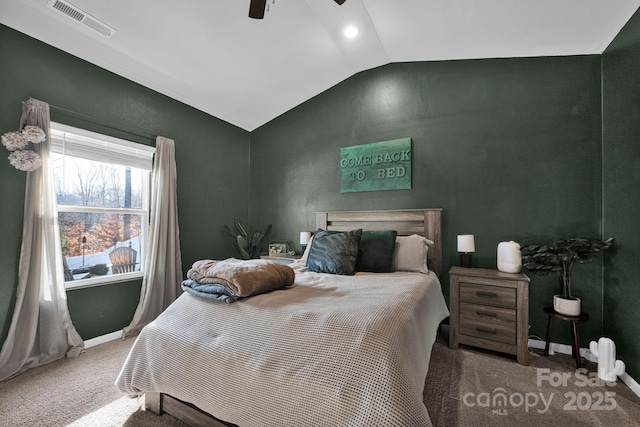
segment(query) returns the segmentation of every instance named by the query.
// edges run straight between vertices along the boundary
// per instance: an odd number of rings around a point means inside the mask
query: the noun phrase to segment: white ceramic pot
[[[558,313],[571,316],[576,316],[580,315],[581,311],[581,299],[576,297],[569,299],[562,298],[560,295],[554,295],[553,302],[554,310]]]

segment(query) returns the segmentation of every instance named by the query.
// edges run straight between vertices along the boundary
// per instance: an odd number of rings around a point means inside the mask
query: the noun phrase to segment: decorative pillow
[[[362,235],[362,229],[347,232],[334,234],[324,231],[319,231],[315,233],[307,261],[307,270],[314,272],[344,275],[353,275],[355,272],[355,264],[357,259],[359,243]]]
[[[398,236],[396,239],[396,249],[394,257],[394,267],[396,271],[404,271],[428,273],[427,260],[428,244],[435,244],[432,241],[422,236],[414,234],[410,236]]]
[[[383,273],[394,272],[394,257],[397,232],[393,230],[387,230],[385,231],[363,231],[359,246],[358,256],[355,267],[356,271]]]
[[[303,253],[300,261],[304,263],[306,265],[311,247],[313,242],[314,236],[316,234],[313,234],[310,239],[305,249],[304,253]]]

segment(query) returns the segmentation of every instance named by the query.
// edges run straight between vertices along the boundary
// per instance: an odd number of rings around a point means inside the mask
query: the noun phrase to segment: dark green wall
[[[637,304],[640,300],[640,288],[637,277],[637,268],[640,258],[640,247],[637,240],[640,235],[640,223],[637,218],[640,204],[640,13],[636,13],[602,55],[603,95],[603,162],[604,208],[603,219],[605,234],[614,236],[618,243],[616,254],[606,259],[605,274],[603,285],[604,293],[604,314],[605,318],[604,335],[613,339],[617,343],[618,358],[626,362],[628,373],[640,381],[640,317]]]
[[[544,242],[570,236],[599,237],[601,224],[601,155],[600,56],[454,61],[393,64],[364,72],[344,81],[251,133],[251,219],[274,224],[273,237],[297,242],[298,231],[314,229],[314,212],[322,210],[375,209],[443,207],[443,228],[444,272],[457,263],[456,234],[473,233],[476,237],[475,267],[495,268],[497,245],[502,240],[538,239]],[[413,138],[413,189],[407,190],[340,194],[339,148],[402,137]],[[576,290],[592,320],[581,328],[580,336],[583,347],[602,333],[601,265],[596,263],[575,268]],[[530,288],[530,332],[544,338],[547,318],[542,312],[559,290],[557,278],[533,276]],[[557,329],[556,341],[568,342],[568,327]],[[443,291],[448,297],[448,275],[443,276]]]
[[[249,187],[248,166],[250,133],[241,129],[26,36],[4,26],[0,25],[0,121],[0,134],[18,129],[22,101],[31,97],[98,119],[94,120],[78,119],[77,115],[61,114],[53,108],[52,120],[152,145],[152,140],[117,131],[101,124],[115,123],[122,129],[168,137],[175,140],[178,177],[178,204],[184,273],[196,259],[229,257],[234,250],[230,240],[222,234],[222,224],[232,223],[234,216],[247,217]],[[25,179],[25,173],[15,169],[6,161],[0,161],[0,234],[2,241],[0,251],[0,343],[6,337],[14,306],[21,236]],[[139,297],[140,280],[112,286],[102,286],[68,291],[68,299],[72,320],[83,338],[88,339],[118,330],[130,322]]]
[[[234,255],[233,248],[221,230],[221,224],[231,224],[235,216],[250,216],[252,225],[274,224],[272,237],[297,242],[298,231],[314,229],[313,212],[320,210],[443,207],[444,270],[457,263],[455,236],[463,232],[476,234],[475,266],[494,268],[496,247],[501,240],[550,240],[566,236],[613,236],[620,246],[601,262],[580,266],[575,270],[576,289],[592,319],[580,329],[582,347],[604,334],[614,339],[631,376],[640,376],[639,330],[634,302],[640,298],[633,271],[640,254],[634,241],[639,227],[633,214],[639,207],[640,155],[640,81],[636,71],[640,66],[640,18],[635,16],[602,56],[505,59],[394,64],[360,73],[264,125],[251,134],[0,25],[0,55],[5,59],[0,67],[0,133],[17,129],[21,100],[32,97],[127,128],[176,139],[183,269],[199,258],[219,258]],[[340,194],[338,160],[340,147],[411,136],[413,139],[413,186],[412,190]],[[0,161],[0,196],[4,202],[0,214],[0,342],[6,334],[12,313],[21,234],[25,174]],[[111,332],[127,324],[136,305],[140,282],[70,291],[68,295],[74,324],[85,339]],[[531,334],[543,336],[547,323],[542,311],[558,288],[554,278],[531,277]],[[146,143],[152,142],[54,112],[54,120]],[[567,331],[557,331],[554,341],[569,342]],[[443,275],[443,290],[448,298],[448,275]]]

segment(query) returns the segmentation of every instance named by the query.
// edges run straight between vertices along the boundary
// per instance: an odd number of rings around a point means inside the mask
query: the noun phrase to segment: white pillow
[[[394,271],[404,271],[428,273],[427,258],[428,244],[435,244],[432,241],[420,235],[415,234],[410,236],[400,236],[396,237],[396,247],[394,255]]]
[[[312,235],[308,243],[302,256],[300,261],[304,263],[306,265],[310,249],[313,241],[314,235]]]

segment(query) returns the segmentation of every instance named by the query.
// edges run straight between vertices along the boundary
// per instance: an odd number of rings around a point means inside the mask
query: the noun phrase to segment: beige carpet
[[[565,355],[557,355],[547,358],[535,352],[530,367],[520,366],[510,357],[464,347],[456,351],[447,349],[445,339],[439,338],[434,347],[431,365],[425,388],[425,402],[435,426],[611,426],[640,425],[640,399],[620,381],[613,387],[593,382],[580,387],[583,378],[575,375],[574,360]],[[0,426],[130,426],[186,426],[169,415],[158,417],[141,409],[142,401],[121,396],[113,384],[133,340],[115,341],[89,349],[77,359],[63,359],[43,367],[33,369],[0,384]],[[537,377],[545,372],[551,380],[557,380],[562,371],[567,377],[566,385],[551,386],[548,380],[541,380],[541,387],[537,387]],[[501,387],[506,398],[506,405],[491,401]],[[592,371],[596,368],[595,364],[586,362],[585,367]],[[573,393],[576,397],[575,406],[570,406]],[[541,398],[550,403],[547,409]]]
[[[143,426],[158,427],[187,425],[166,414],[160,418],[139,408],[143,405],[143,400],[131,399],[120,394],[113,384],[134,340],[130,339],[125,341],[118,340],[90,348],[77,359],[62,359],[47,365],[27,371],[5,382],[0,382],[0,426],[48,427],[69,426],[78,427]]]
[[[425,387],[425,402],[434,426],[629,426],[640,426],[640,398],[621,381],[608,385],[596,378],[597,364],[582,359],[584,371],[576,373],[575,361],[570,355],[558,354],[546,358],[541,350],[532,350],[530,366],[521,366],[513,358],[488,351],[462,346],[457,350],[450,350],[440,336],[433,350],[430,368]]]

